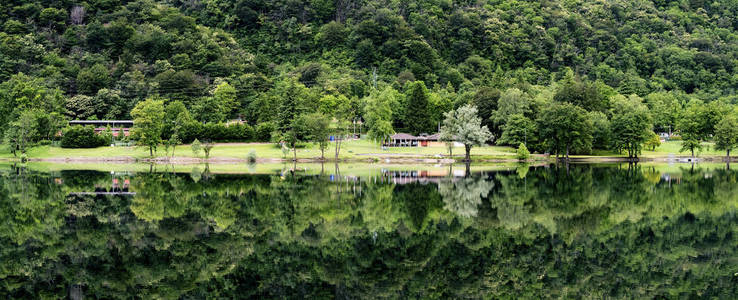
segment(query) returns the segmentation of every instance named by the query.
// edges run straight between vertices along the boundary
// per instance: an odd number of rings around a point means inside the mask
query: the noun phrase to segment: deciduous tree
[[[478,146],[482,145],[491,138],[491,134],[486,126],[481,126],[481,118],[479,118],[477,110],[475,106],[468,104],[455,110],[447,112],[445,115],[444,124],[441,129],[441,133],[444,137],[453,136],[455,141],[462,143],[465,147],[465,161],[470,161],[470,152],[473,146]]]
[[[131,112],[134,123],[131,136],[140,145],[146,146],[149,148],[150,154],[153,157],[157,147],[161,142],[161,136],[163,128],[162,120],[163,122],[165,115],[163,101],[159,100],[148,99],[138,103]]]
[[[591,149],[592,141],[592,124],[585,110],[570,103],[565,102],[563,103],[553,103],[542,110],[537,121],[540,136],[546,147],[555,152],[557,157],[562,153],[568,160],[570,154],[575,151],[580,152],[587,152]]]

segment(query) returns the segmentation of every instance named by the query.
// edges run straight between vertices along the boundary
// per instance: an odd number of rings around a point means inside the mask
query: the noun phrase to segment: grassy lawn
[[[101,157],[109,158],[122,157],[145,158],[149,157],[148,147],[102,147],[90,149],[70,149],[48,146],[39,146],[31,149],[27,152],[28,158],[78,158]],[[390,148],[383,150],[375,143],[365,140],[354,140],[343,143],[340,156],[342,159],[371,157],[384,155],[431,156],[439,154],[447,154],[446,148],[441,146],[433,147]],[[211,157],[236,158],[245,159],[252,150],[258,158],[281,158],[285,156],[280,148],[274,144],[252,143],[254,144],[235,143],[233,144],[218,144],[211,150]],[[490,146],[472,148],[472,155],[479,157],[497,157],[514,155],[514,149],[509,147]],[[304,148],[297,149],[297,158],[320,158],[320,151],[317,145],[309,144]],[[175,156],[182,157],[194,157],[189,144],[176,147]],[[9,158],[13,157],[5,147],[0,147],[0,158]],[[334,157],[334,144],[331,143],[324,154],[329,158]],[[464,147],[455,147],[453,151],[455,156],[461,157],[464,153]],[[161,157],[166,155],[163,147],[159,147],[156,156]],[[286,157],[291,158],[293,154],[289,152]]]
[[[431,157],[437,155],[447,155],[447,150],[444,146],[424,147],[400,147],[383,150],[375,143],[365,140],[354,140],[343,143],[340,159],[380,158],[398,156],[419,157]],[[144,158],[149,157],[148,147],[102,147],[90,149],[70,149],[48,146],[39,146],[31,149],[27,153],[29,158],[86,158],[101,157],[108,158],[121,157]],[[281,149],[274,144],[250,143],[235,143],[231,144],[218,144],[212,149],[211,157],[246,159],[252,150],[258,158],[267,159],[279,159],[285,157]],[[472,155],[478,159],[512,158],[515,154],[515,148],[499,146],[485,146],[472,148]],[[653,151],[643,151],[641,157],[652,157],[676,155],[681,156],[688,156],[689,152],[680,153],[681,141],[671,141],[664,143]],[[316,145],[309,144],[305,148],[297,149],[297,157],[303,159],[320,157],[320,151]],[[695,154],[703,156],[720,156],[725,155],[725,151],[715,151],[712,143],[704,143],[704,150]],[[175,157],[195,157],[191,150],[190,145],[181,145],[176,148]],[[584,155],[576,157],[616,156],[626,156],[625,152],[621,154],[610,151],[595,150],[592,155]],[[464,147],[454,147],[453,152],[455,157],[460,158],[464,155]],[[0,146],[0,158],[13,158],[4,146]],[[332,158],[334,154],[334,144],[331,143],[325,153],[327,158]],[[163,147],[160,147],[156,153],[157,158],[166,155]],[[286,157],[291,158],[293,152],[289,152]]]
[[[680,152],[682,141],[668,141],[663,143],[653,151],[649,149],[644,149],[642,152],[641,157],[661,157],[673,155],[678,156],[689,156],[692,154],[688,151],[684,152]],[[708,142],[704,142],[702,151],[696,150],[695,153],[696,156],[724,156],[726,151],[718,151],[714,149],[714,143]],[[595,150],[591,156],[627,156],[626,152],[619,154],[617,152],[600,150]],[[582,157],[589,157],[587,156],[579,156]]]

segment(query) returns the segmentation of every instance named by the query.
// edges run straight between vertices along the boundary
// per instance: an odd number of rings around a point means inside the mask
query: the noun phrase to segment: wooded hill
[[[731,1],[458,1],[288,0],[116,1],[7,1],[0,3],[0,127],[3,131],[27,109],[39,115],[57,114],[70,119],[128,119],[135,104],[147,98],[163,99],[164,105],[180,101],[194,120],[204,123],[218,123],[240,117],[263,132],[280,133],[279,112],[287,99],[296,98],[297,112],[319,112],[339,120],[367,119],[372,100],[382,94],[390,98],[390,118],[395,131],[435,132],[444,112],[468,103],[476,104],[481,118],[498,140],[502,136],[508,115],[520,114],[534,121],[547,103],[558,100],[575,104],[589,112],[603,112],[599,118],[613,119],[613,96],[634,97],[649,108],[654,132],[673,130],[683,108],[693,101],[736,103],[738,3]],[[512,114],[499,106],[500,101],[521,105]],[[51,129],[38,128],[48,136]],[[409,120],[425,120],[419,125]]]

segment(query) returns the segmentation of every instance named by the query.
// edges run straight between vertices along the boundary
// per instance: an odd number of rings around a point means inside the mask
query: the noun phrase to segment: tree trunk
[[[297,145],[293,146],[293,161],[296,162],[296,146]]]
[[[325,149],[321,147],[321,161],[325,160],[324,153]]]
[[[566,148],[566,157],[565,155],[567,162],[569,159],[570,149],[570,145],[567,145]]]
[[[694,148],[692,148],[691,151],[691,156],[694,157]]]
[[[149,148],[150,150],[150,156],[153,157],[154,156],[153,153],[153,147],[150,146]]]
[[[726,150],[724,151],[726,151],[725,158],[728,161],[730,161],[730,149]]]
[[[471,145],[467,144],[465,144],[465,160],[466,162],[470,162],[470,155]]]

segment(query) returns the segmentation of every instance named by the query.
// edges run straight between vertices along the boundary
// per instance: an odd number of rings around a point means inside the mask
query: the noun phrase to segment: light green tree
[[[201,142],[197,139],[196,139],[192,142],[191,147],[191,151],[192,151],[194,156],[198,157],[201,150],[202,152],[202,146]]]
[[[613,147],[617,150],[626,150],[629,158],[637,159],[638,155],[641,151],[643,143],[648,139],[652,124],[650,115],[647,108],[642,102],[640,97],[634,95],[628,98],[621,96],[617,96],[612,98],[611,102],[613,106],[612,113],[613,116],[610,124],[612,132],[612,141]]]
[[[461,107],[456,110],[450,111],[445,114],[444,124],[441,129],[441,135],[445,137],[449,136],[453,136],[455,141],[464,144],[465,150],[465,161],[470,161],[470,152],[473,146],[480,146],[490,139],[492,135],[487,127],[481,125],[481,119],[477,114],[477,110],[475,106],[468,104]]]
[[[731,150],[738,147],[738,119],[735,114],[729,114],[722,119],[716,126],[714,140],[715,138],[715,149],[720,150],[726,150],[726,157],[729,161]]]
[[[701,102],[699,103],[692,103],[684,110],[682,112],[677,122],[677,128],[682,139],[682,146],[679,152],[690,151],[693,158],[695,154],[695,150],[702,150],[702,142],[704,138],[704,132],[706,115]]]
[[[655,151],[655,149],[661,145],[661,140],[658,134],[657,134],[652,131],[650,131],[647,135],[648,135],[648,137],[644,143],[644,145],[647,149],[651,149],[651,151]]]
[[[393,112],[391,106],[393,103],[393,90],[387,88],[378,95],[369,97],[365,109],[365,114],[368,130],[369,128],[368,134],[371,139],[378,142],[379,142],[382,146],[389,136],[395,133],[391,121]]]
[[[163,101],[159,100],[148,99],[138,103],[131,112],[134,123],[131,135],[133,139],[137,141],[139,145],[147,146],[150,152],[150,156],[153,157],[157,147],[161,142],[161,135],[163,128],[162,122],[165,116]]]
[[[317,112],[300,116],[302,124],[305,124],[307,136],[308,140],[318,145],[321,152],[321,160],[325,159],[324,153],[329,143],[328,137],[330,133],[330,118],[319,112]]]
[[[24,155],[27,149],[33,140],[33,138],[37,133],[37,122],[33,111],[27,110],[21,113],[17,120],[10,123],[7,128],[4,137],[4,144],[8,145],[12,154],[17,157],[17,151]]]

